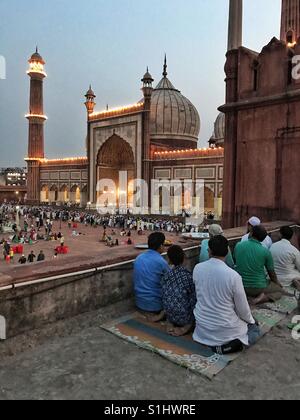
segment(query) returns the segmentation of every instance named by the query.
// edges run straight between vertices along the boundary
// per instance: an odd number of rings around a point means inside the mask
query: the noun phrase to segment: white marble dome
[[[153,91],[151,102],[151,123],[150,130],[152,143],[167,145],[173,147],[197,147],[197,144],[200,132],[200,117],[198,112],[194,105],[177,89],[173,85],[167,77],[167,65],[165,61],[163,76],[162,79]]]

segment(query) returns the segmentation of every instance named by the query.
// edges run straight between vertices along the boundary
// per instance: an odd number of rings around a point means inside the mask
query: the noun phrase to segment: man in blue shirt
[[[136,301],[136,305],[139,310],[149,314],[149,320],[156,322],[160,321],[163,317],[162,293],[161,286],[161,282],[163,275],[169,271],[169,267],[167,261],[160,255],[164,252],[165,234],[158,232],[150,234],[148,241],[149,250],[137,258],[134,265],[134,285]]]

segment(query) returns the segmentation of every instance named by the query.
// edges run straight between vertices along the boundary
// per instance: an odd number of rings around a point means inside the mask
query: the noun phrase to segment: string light
[[[170,151],[154,152],[154,156],[163,157],[174,155],[177,157],[180,155],[184,156],[188,154],[197,155],[223,155],[224,149],[221,147],[220,147],[212,149],[208,148],[195,149],[177,150]]]
[[[137,103],[131,105],[115,108],[102,111],[97,113],[98,112],[91,113],[89,116],[90,119],[94,119],[103,118],[110,116],[113,116],[125,113],[133,112],[138,111],[144,108],[144,103]]]
[[[61,158],[55,159],[37,158],[25,158],[25,161],[29,162],[32,161],[37,161],[43,164],[52,163],[77,163],[75,162],[83,163],[87,163],[88,161],[87,157],[74,157],[72,158]]]
[[[34,114],[27,114],[26,113],[25,118],[29,119],[32,118],[36,118],[46,120],[48,120],[48,117],[46,115]]]

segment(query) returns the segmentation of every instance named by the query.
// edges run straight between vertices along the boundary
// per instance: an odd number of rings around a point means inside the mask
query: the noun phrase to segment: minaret
[[[143,85],[142,89],[144,97],[144,106],[143,129],[143,179],[148,182],[148,185],[150,185],[150,166],[151,150],[150,127],[151,100],[153,89],[153,84],[152,86],[154,80],[150,73],[148,68],[142,80]],[[149,192],[150,194],[150,187]]]
[[[91,184],[91,175],[90,171],[94,170],[93,169],[93,158],[91,155],[91,140],[90,136],[91,136],[90,122],[89,118],[90,116],[94,111],[96,105],[95,100],[96,96],[93,90],[91,84],[85,96],[86,100],[85,104],[87,112],[87,156],[89,165],[88,172],[88,195],[87,199],[88,203],[94,203],[95,199],[94,195],[95,191],[95,189]]]
[[[290,47],[294,46],[300,36],[300,4],[299,0],[282,0],[282,5],[281,28],[281,40],[288,44]]]
[[[30,78],[30,97],[29,112],[26,116],[29,122],[28,153],[27,161],[28,169],[27,194],[27,201],[31,204],[38,204],[40,201],[40,163],[44,156],[44,124],[47,118],[44,114],[43,107],[43,80],[47,76],[44,70],[45,62],[39,53],[37,47],[36,51],[29,60],[29,69],[27,73]]]
[[[242,46],[243,36],[243,0],[230,0],[229,13],[229,17],[228,40],[228,51],[232,50],[237,49]]]

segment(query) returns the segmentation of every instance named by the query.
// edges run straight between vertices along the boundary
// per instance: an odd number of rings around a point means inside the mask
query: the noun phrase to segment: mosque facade
[[[156,87],[152,86],[154,81],[148,69],[142,80],[143,99],[135,104],[116,109],[107,109],[101,112],[96,111],[96,96],[91,87],[85,95],[85,103],[87,114],[87,153],[85,157],[46,159],[44,149],[44,125],[47,120],[43,107],[43,82],[46,77],[45,62],[37,50],[29,59],[30,95],[30,109],[27,118],[29,122],[28,155],[26,159],[28,168],[27,201],[33,204],[48,203],[57,204],[74,203],[94,209],[102,196],[107,192],[107,201],[113,193],[117,196],[118,205],[122,199],[121,195],[126,196],[126,206],[130,209],[133,205],[133,197],[137,179],[145,181],[148,186],[148,206],[158,213],[176,214],[191,203],[186,203],[183,191],[182,202],[175,206],[171,184],[174,181],[183,185],[186,180],[192,181],[193,190],[198,179],[204,181],[204,203],[206,211],[212,211],[221,217],[223,184],[223,143],[225,131],[225,119],[219,116],[216,122],[214,132],[208,148],[199,150],[198,144],[201,125],[199,113],[195,107],[172,83],[168,77],[168,70],[166,57],[164,62],[162,78]],[[163,188],[168,184],[170,205],[162,205]],[[120,184],[120,171],[127,182]]]

